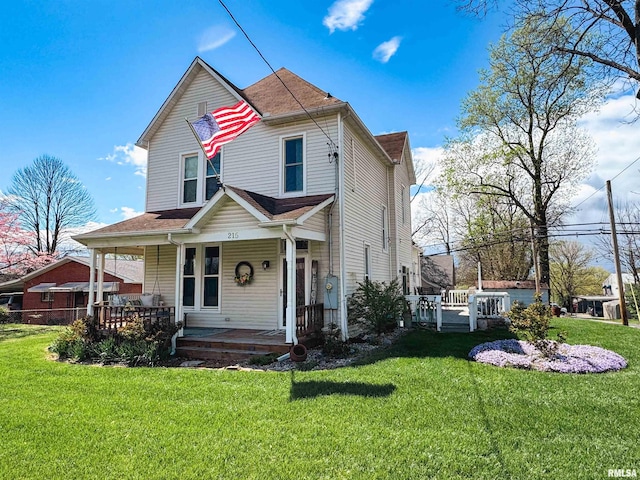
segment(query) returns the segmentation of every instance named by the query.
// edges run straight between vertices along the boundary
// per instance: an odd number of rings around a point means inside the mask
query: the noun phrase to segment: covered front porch
[[[221,190],[201,209],[146,213],[140,217],[77,238],[87,245],[91,252],[91,280],[87,313],[98,316],[104,328],[119,329],[133,313],[150,321],[169,318],[173,322],[183,322],[180,337],[190,328],[282,332],[284,345],[295,344],[324,327],[324,305],[319,280],[327,275],[330,254],[326,231],[327,216],[325,208],[333,202],[333,195],[288,199],[270,206],[269,202],[274,200],[227,186]],[[132,302],[122,305],[94,301],[102,297],[101,282],[105,254],[143,254],[145,265],[144,291],[157,297],[157,304],[145,305]]]

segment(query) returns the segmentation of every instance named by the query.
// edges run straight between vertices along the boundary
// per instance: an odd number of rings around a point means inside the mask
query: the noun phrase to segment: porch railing
[[[469,301],[468,298],[468,290],[449,290],[444,297],[442,302],[444,306],[457,307],[466,307]]]
[[[506,312],[510,310],[510,294],[501,292],[479,292],[469,296],[469,315],[470,331],[477,330],[477,318],[502,318]]]
[[[437,331],[441,331],[442,325],[442,297],[439,295],[406,295],[405,298],[409,305],[410,310],[413,322],[420,324],[435,324]]]
[[[303,336],[322,329],[324,325],[324,304],[312,304],[296,307],[296,336]]]
[[[141,318],[144,324],[147,325],[163,321],[171,322],[175,321],[175,307],[171,306],[141,307],[143,306],[116,306],[96,305],[94,308],[94,314],[98,321],[98,329],[105,330],[115,333],[119,329],[125,326],[136,315]]]

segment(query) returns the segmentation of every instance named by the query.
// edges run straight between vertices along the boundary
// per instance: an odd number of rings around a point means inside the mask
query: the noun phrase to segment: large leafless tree
[[[559,21],[568,23],[576,34],[565,37],[555,37],[551,46],[556,53],[563,55],[576,55],[590,60],[603,67],[601,71],[604,80],[619,77],[631,80],[636,83],[637,92],[636,97],[640,99],[640,61],[640,0],[454,0],[462,10],[481,16],[494,8],[507,7],[515,16],[515,25],[521,23],[524,18],[535,18],[542,29]]]
[[[95,217],[94,201],[84,186],[72,172],[60,159],[47,155],[42,155],[34,160],[32,164],[17,171],[12,178],[8,193],[11,203],[12,210],[18,214],[23,227],[33,233],[34,243],[30,247],[34,253],[55,254],[60,246],[61,236],[66,229],[84,225]]]

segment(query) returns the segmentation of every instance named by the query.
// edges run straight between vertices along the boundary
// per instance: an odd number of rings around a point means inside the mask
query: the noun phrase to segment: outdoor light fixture
[[[262,267],[265,271],[266,270],[270,267],[270,263],[269,260],[266,260],[262,262]]]

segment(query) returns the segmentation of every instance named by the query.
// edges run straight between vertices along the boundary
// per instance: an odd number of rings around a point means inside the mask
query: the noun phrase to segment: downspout
[[[339,162],[339,178],[338,187],[339,193],[338,197],[339,205],[339,214],[340,218],[339,227],[340,257],[340,273],[341,281],[339,282],[340,288],[340,321],[342,336],[342,340],[345,341],[349,338],[347,321],[346,300],[346,291],[345,293],[346,284],[345,245],[344,244],[345,235],[344,220],[345,213],[344,196],[344,160],[338,155],[336,155],[336,161]],[[344,136],[341,112],[338,112],[338,148],[343,148],[343,136]]]
[[[175,290],[176,324],[182,317],[181,287],[181,269],[184,243],[180,242],[177,242],[172,239],[172,234],[168,233],[167,239],[169,243],[177,247],[176,270],[175,278],[176,278]],[[171,350],[170,355],[175,355],[176,351],[176,341],[178,337],[183,336],[183,326],[171,337]]]
[[[287,298],[286,313],[285,317],[287,321],[287,330],[289,330],[292,344],[297,346],[298,342],[296,334],[296,325],[295,306],[296,302],[295,275],[294,276],[296,265],[295,259],[296,253],[296,243],[295,239],[288,230],[286,224],[283,224],[283,232],[289,241],[286,243],[287,247],[286,249],[287,271],[285,273],[287,276]]]

